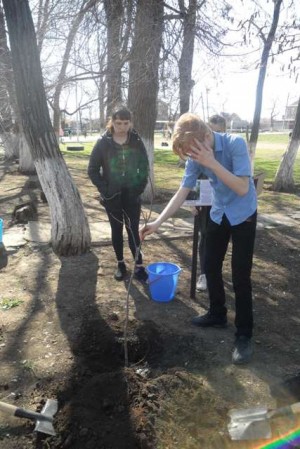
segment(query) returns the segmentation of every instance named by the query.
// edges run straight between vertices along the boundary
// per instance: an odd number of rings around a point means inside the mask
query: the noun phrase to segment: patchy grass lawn
[[[283,155],[286,150],[289,138],[287,134],[272,134],[266,133],[259,136],[255,159],[255,173],[265,172],[265,185],[269,188],[273,181]],[[178,156],[174,155],[169,145],[168,149],[161,149],[156,148],[154,152],[154,171],[156,188],[166,191],[175,191],[179,185],[184,171],[184,167],[179,167],[179,160]],[[74,168],[86,170],[89,156],[95,143],[91,142],[72,142],[71,146],[84,144],[84,151],[68,151],[67,147],[69,143],[59,145],[68,165]],[[300,187],[300,153],[298,152],[297,158],[294,169],[294,179],[296,184]],[[292,205],[299,200],[298,196],[292,195],[289,197],[284,194],[279,194],[275,198],[281,198],[285,204],[286,200]],[[260,201],[265,201],[268,208],[272,206],[267,204],[272,200],[272,194],[263,192]],[[159,136],[155,136],[155,142],[157,148],[163,139]]]

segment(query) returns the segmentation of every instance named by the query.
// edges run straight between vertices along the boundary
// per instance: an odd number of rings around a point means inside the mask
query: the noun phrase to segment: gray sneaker
[[[207,288],[207,283],[206,276],[205,274],[201,274],[198,279],[197,283],[196,284],[196,290],[199,291],[205,291]]]
[[[121,262],[119,262],[117,266],[116,273],[115,271],[114,277],[117,281],[121,281],[126,277],[127,271],[125,263]]]
[[[242,335],[237,337],[236,338],[234,348],[232,356],[232,360],[233,364],[245,364],[249,362],[252,356],[253,352],[252,344],[251,342],[251,338]]]

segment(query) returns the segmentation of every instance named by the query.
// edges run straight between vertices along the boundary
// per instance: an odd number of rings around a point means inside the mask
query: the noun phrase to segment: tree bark
[[[18,134],[17,134],[10,132],[2,132],[4,133],[0,133],[0,138],[4,148],[5,159],[9,161],[14,159],[19,158],[19,141]]]
[[[36,173],[36,171],[33,159],[30,150],[30,148],[26,139],[25,132],[21,131],[18,136],[19,154],[19,171],[24,174],[31,175]]]
[[[104,6],[107,23],[107,91],[107,116],[110,116],[112,111],[116,105],[122,101],[121,80],[121,71],[122,65],[120,56],[121,50],[121,29],[122,21],[124,18],[124,10],[122,0],[104,0]]]
[[[192,75],[192,71],[194,51],[195,32],[197,0],[190,0],[189,5],[187,10],[181,11],[184,18],[183,21],[183,42],[181,54],[179,62],[179,84],[180,106],[180,115],[189,111],[191,91],[193,87]]]
[[[11,61],[11,55],[7,43],[7,39],[5,29],[4,16],[2,8],[0,8],[0,49],[1,71],[1,82],[3,83],[2,88],[0,115],[2,120],[2,136],[6,159],[19,158],[19,172],[26,174],[31,174],[35,173],[35,169],[26,138],[22,130],[20,124],[21,120],[18,108],[15,90],[15,85]]]
[[[13,123],[13,119],[12,114],[14,110],[12,108],[15,98],[13,88],[13,79],[11,69],[10,53],[8,48],[6,35],[4,15],[2,8],[0,5],[0,74],[1,72],[0,81],[0,107],[1,129],[2,132],[8,132],[12,129]]]
[[[270,52],[275,36],[279,19],[282,0],[274,0],[274,6],[272,23],[267,37],[264,41],[264,45],[260,63],[259,75],[257,84],[256,93],[256,97],[255,110],[253,119],[253,123],[250,136],[249,143],[249,150],[250,156],[252,163],[252,168],[254,165],[254,161],[258,137],[259,131],[261,113],[263,96],[263,90],[269,56]]]
[[[104,64],[105,54],[101,51],[100,38],[99,32],[97,29],[97,53],[99,65],[99,70],[100,74],[99,79],[96,83],[98,90],[98,95],[99,115],[99,119],[100,131],[104,129],[105,127],[105,104],[106,82],[106,78],[104,75]]]
[[[293,175],[294,167],[298,150],[300,145],[300,97],[299,99],[296,114],[295,124],[289,144],[287,149],[283,156],[280,164],[276,173],[274,181],[272,186],[274,191],[293,192],[295,189],[295,185]]]
[[[153,150],[154,136],[154,130],[157,112],[157,98],[159,82],[158,78],[159,56],[162,42],[164,2],[160,0],[138,0],[137,7],[134,36],[129,67],[129,79],[128,102],[129,108],[133,111],[134,126],[141,136],[146,147],[149,159],[150,173],[150,179],[143,196],[144,200],[151,202],[154,194],[154,181],[153,162],[154,154]]]
[[[10,41],[13,68],[15,79],[17,101],[24,131],[30,146],[31,152],[42,189],[48,201],[52,226],[51,237],[53,250],[58,254],[64,256],[82,254],[90,248],[90,231],[79,193],[70,175],[60,152],[56,137],[50,119],[43,82],[38,50],[31,13],[29,7],[28,0],[3,0],[3,4],[8,28]]]

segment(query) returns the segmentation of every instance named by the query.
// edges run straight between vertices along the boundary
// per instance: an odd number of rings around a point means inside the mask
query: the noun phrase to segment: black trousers
[[[115,198],[104,202],[103,204],[106,210],[109,220],[111,228],[111,233],[112,243],[118,262],[124,259],[123,249],[124,247],[123,234],[124,223],[125,225],[128,237],[128,244],[134,259],[137,264],[143,264],[142,256],[139,250],[140,242],[139,231],[139,227],[141,208],[141,201],[140,197],[135,197],[129,196],[126,192],[119,195]]]
[[[211,206],[202,206],[199,211],[199,223],[200,233],[199,250],[200,270],[200,274],[205,274],[204,263],[205,263],[206,245],[206,235],[209,217]]]
[[[228,311],[225,305],[225,293],[222,275],[222,268],[230,237],[232,240],[232,255],[231,262],[233,287],[235,295],[235,304],[236,314],[235,318],[236,336],[244,335],[250,337],[252,336],[253,322],[252,297],[251,272],[252,266],[256,228],[257,212],[239,225],[231,226],[225,214],[220,225],[218,225],[209,218],[206,236],[205,272],[207,280],[208,289],[210,304],[210,313],[224,317]]]

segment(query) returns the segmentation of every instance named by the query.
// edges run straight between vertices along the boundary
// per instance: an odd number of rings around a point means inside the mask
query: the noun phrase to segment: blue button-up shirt
[[[214,133],[214,154],[215,158],[222,166],[235,175],[243,177],[249,176],[249,189],[246,195],[240,196],[227,186],[209,169],[190,159],[187,160],[184,174],[181,185],[187,188],[193,189],[200,174],[206,175],[209,180],[213,190],[213,194],[212,207],[210,213],[211,219],[219,225],[222,220],[223,214],[225,214],[231,225],[237,225],[243,222],[257,210],[257,199],[256,192],[251,172],[251,164],[246,143],[242,137],[229,134]]]

